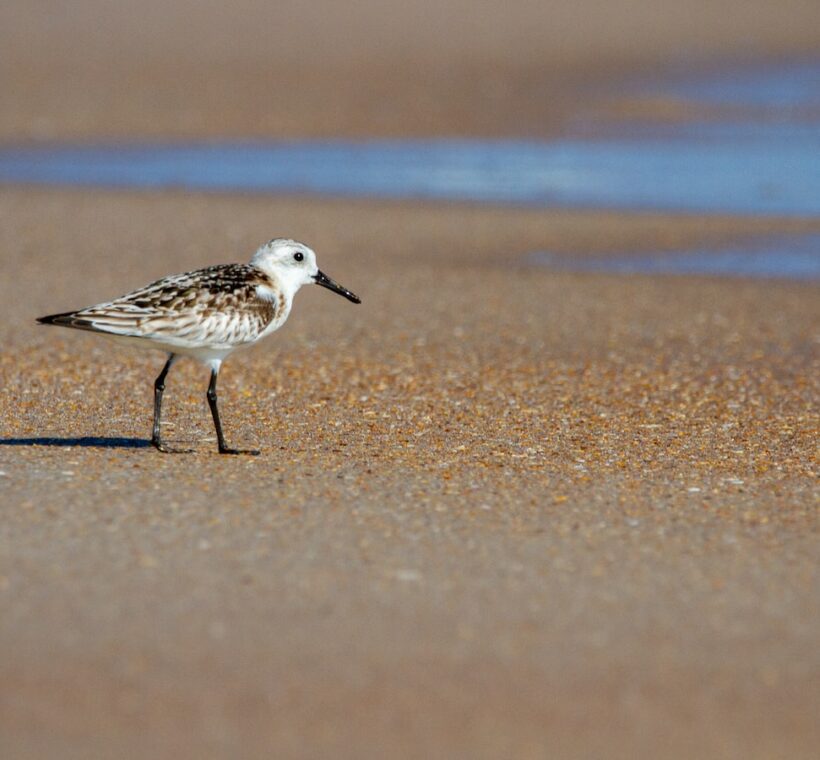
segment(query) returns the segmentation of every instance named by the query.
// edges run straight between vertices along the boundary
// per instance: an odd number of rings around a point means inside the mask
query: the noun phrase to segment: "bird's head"
[[[358,304],[360,300],[355,294],[336,283],[319,270],[314,251],[306,245],[294,240],[278,238],[270,241],[259,248],[252,259],[251,263],[280,283],[292,295],[304,284],[318,284],[331,290]]]

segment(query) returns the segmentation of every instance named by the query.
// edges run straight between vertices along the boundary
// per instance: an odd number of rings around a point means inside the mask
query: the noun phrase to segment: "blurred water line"
[[[797,216],[820,214],[820,127],[775,125],[764,131],[727,131],[726,125],[670,129],[669,134],[605,140],[561,140],[553,142],[435,140],[169,144],[20,147],[0,147],[0,181],[6,183],[251,192],[300,193],[404,199],[426,199],[545,206]]]
[[[681,251],[611,254],[604,256],[576,256],[544,251],[533,252],[528,258],[528,263],[560,271],[595,272],[615,274],[694,275],[811,280],[820,279],[820,234],[802,235],[776,235],[760,237],[720,247]]]
[[[622,121],[604,126],[603,136],[550,141],[429,139],[415,140],[224,142],[202,143],[0,146],[0,183],[97,186],[101,187],[310,194],[583,208],[755,215],[820,216],[820,61],[798,61],[745,67],[624,85],[624,97],[665,97],[685,103],[732,106],[731,117],[697,121]],[[736,106],[749,109],[739,118]]]

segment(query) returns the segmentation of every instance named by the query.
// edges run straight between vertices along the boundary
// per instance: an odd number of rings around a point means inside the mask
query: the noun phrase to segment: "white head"
[[[251,260],[252,264],[273,278],[292,297],[303,284],[318,284],[342,295],[355,303],[360,303],[360,299],[350,291],[336,283],[319,270],[314,251],[306,245],[294,240],[278,238],[270,241],[259,248]]]

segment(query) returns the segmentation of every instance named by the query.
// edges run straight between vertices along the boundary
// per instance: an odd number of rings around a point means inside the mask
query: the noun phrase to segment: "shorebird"
[[[138,347],[165,351],[169,356],[154,384],[154,414],[151,443],[161,452],[172,452],[162,442],[160,426],[162,399],[168,372],[179,357],[189,356],[210,366],[211,374],[206,396],[212,414],[220,454],[256,454],[260,452],[234,449],[226,446],[217,404],[217,378],[223,360],[238,348],[249,346],[281,327],[289,316],[294,296],[303,284],[317,284],[336,292],[356,304],[362,302],[355,294],[335,282],[318,269],[314,251],[304,243],[282,238],[269,241],[258,249],[249,264],[218,265],[164,278],[116,299],[75,311],[40,317],[37,322],[95,332]]]

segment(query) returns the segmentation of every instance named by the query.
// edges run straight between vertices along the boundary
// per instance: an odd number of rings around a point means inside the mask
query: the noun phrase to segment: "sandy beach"
[[[810,758],[819,744],[817,427],[819,302],[816,283],[557,272],[532,264],[533,250],[585,256],[719,244],[753,234],[820,231],[820,220],[628,213],[219,194],[4,187],[0,188],[0,610],[0,743],[7,758],[515,757]],[[747,2],[743,14],[716,13],[707,2],[652,5],[623,2],[532,12],[471,19],[469,34],[453,33],[465,12],[456,4],[435,30],[419,16],[367,16],[384,35],[371,49],[355,14],[343,22],[329,10],[315,22],[288,3],[280,11],[293,36],[266,31],[281,19],[250,1],[229,35],[219,33],[220,13],[197,16],[183,42],[185,3],[164,32],[158,3],[104,24],[91,1],[57,24],[26,3],[5,4],[0,32],[13,74],[4,66],[0,135],[7,142],[63,138],[557,133],[588,106],[588,92],[617,74],[687,55],[699,65],[732,56],[804,54],[818,43],[816,4]],[[267,342],[227,360],[220,378],[222,418],[231,443],[262,449],[259,458],[219,458],[205,401],[206,369],[181,362],[167,384],[167,436],[194,453],[165,457],[149,447],[152,384],[164,358],[65,330],[37,327],[34,317],[98,302],[172,272],[247,258],[274,234],[304,239],[316,249],[321,268],[364,300],[358,307],[315,287],[299,293],[288,324]],[[286,91],[288,109],[272,108],[262,95]],[[184,89],[195,67],[207,84]],[[370,73],[353,89],[347,72]]]

